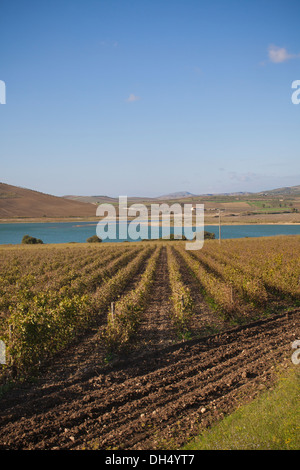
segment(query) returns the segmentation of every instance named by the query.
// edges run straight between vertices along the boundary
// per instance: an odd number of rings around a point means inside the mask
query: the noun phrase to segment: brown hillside
[[[92,204],[74,201],[65,199],[62,197],[58,197],[31,190],[10,185],[4,183],[0,183],[0,219],[7,218],[17,218],[22,217],[31,218],[50,217],[48,218],[59,217],[92,217],[96,215],[96,206]]]

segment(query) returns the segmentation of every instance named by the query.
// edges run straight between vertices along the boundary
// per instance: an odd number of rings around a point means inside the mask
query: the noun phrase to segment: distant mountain
[[[119,202],[119,198],[115,197],[117,198],[102,195],[96,196],[83,196],[67,195],[62,197],[64,197],[64,198],[85,203],[97,204],[110,203],[114,204],[112,203],[118,204]],[[139,202],[152,200],[154,198],[146,197],[141,197],[129,196],[127,197],[128,203],[130,203]]]
[[[289,195],[300,196],[300,186],[293,186],[258,192],[256,193],[247,191],[233,192],[211,193],[206,193],[194,194],[187,191],[176,192],[163,195],[156,197],[142,197],[128,196],[128,203],[147,201],[153,201],[157,200],[162,201],[183,199],[192,197],[195,198],[214,198],[222,196],[230,197],[259,196],[265,195],[270,196],[285,196]],[[111,203],[118,203],[118,198],[115,198],[103,195],[95,196],[82,196],[68,195],[63,198],[75,201],[94,204]]]
[[[295,185],[297,186],[285,187],[279,188],[271,190],[263,191],[257,194],[261,195],[265,195],[263,194],[277,196],[275,195],[281,196],[279,195],[285,196],[289,195],[298,196],[300,195],[300,185]]]
[[[176,192],[165,195],[163,195],[156,198],[159,199],[165,199],[163,200],[170,199],[179,199],[187,197],[193,197],[197,196],[191,193],[186,191],[181,191],[183,192]]]
[[[97,196],[98,195],[92,196],[83,196],[69,195],[65,195],[67,196],[62,196],[66,199],[79,202],[86,203],[97,204],[110,203],[117,202],[117,198],[113,198],[108,196],[101,195]]]
[[[215,196],[221,195],[226,196],[244,196],[255,194],[251,192],[233,192],[231,193],[224,193],[212,194]],[[212,195],[211,193],[210,195]]]
[[[186,191],[182,191],[184,192],[176,192],[161,196],[160,195],[157,199],[167,200],[168,199],[181,199],[191,197],[207,197],[228,196],[239,196],[250,195],[254,193],[246,192],[235,192],[229,193],[231,192],[223,193],[204,193],[198,194],[196,195]]]
[[[77,217],[92,217],[96,215],[96,210],[95,205],[69,200],[64,198],[46,194],[37,191],[10,185],[4,183],[0,183],[0,218],[40,218],[45,217],[54,218]]]

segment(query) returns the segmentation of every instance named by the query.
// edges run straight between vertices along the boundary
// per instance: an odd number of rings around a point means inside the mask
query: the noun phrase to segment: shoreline
[[[30,219],[26,220],[22,219],[0,219],[0,225],[11,224],[27,224],[58,223],[89,223],[96,226],[101,220],[78,218],[72,220],[68,219],[54,218],[56,219]],[[287,222],[283,221],[273,222],[261,222],[245,221],[239,222],[237,221],[233,222],[221,221],[221,227],[228,226],[232,226],[251,225],[255,226],[262,225],[286,225],[293,226],[300,225],[300,222]],[[219,226],[219,223],[217,223],[206,221],[208,222],[204,222],[204,226]],[[135,218],[128,218],[128,223],[135,220]],[[172,220],[171,222],[171,226],[175,226]],[[148,224],[150,227],[150,223],[148,220]],[[194,227],[194,224],[191,226]]]

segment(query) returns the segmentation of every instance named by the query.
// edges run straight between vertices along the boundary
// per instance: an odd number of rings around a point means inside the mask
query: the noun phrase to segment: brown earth
[[[199,336],[187,342],[179,342],[172,328],[171,312],[165,249],[163,249],[149,306],[144,314],[134,349],[126,355],[108,362],[100,339],[101,327],[93,328],[67,350],[56,357],[54,361],[44,365],[36,382],[22,384],[6,393],[0,401],[0,449],[164,449],[179,448],[190,438],[198,434],[200,430],[255,396],[263,389],[270,386],[280,366],[291,364],[291,343],[300,336],[300,309],[238,327],[229,329],[227,324],[218,321],[219,334],[205,336],[209,316],[214,314],[192,287],[197,308],[197,326],[193,333]]]
[[[43,218],[88,217],[96,217],[96,205],[69,200],[62,197],[58,197],[31,190],[2,183],[0,183],[0,219],[21,218]]]
[[[268,384],[276,371],[276,365],[291,360],[291,343],[300,332],[299,312],[294,312],[276,318],[258,322],[247,327],[239,328],[213,337],[172,346],[130,359],[126,359],[113,366],[104,367],[97,364],[97,355],[78,366],[78,371],[64,378],[62,372],[57,371],[44,377],[34,386],[27,385],[9,394],[1,400],[1,414],[0,449],[57,449],[109,448],[132,449],[178,448],[199,431],[236,407],[244,395],[249,399]]]

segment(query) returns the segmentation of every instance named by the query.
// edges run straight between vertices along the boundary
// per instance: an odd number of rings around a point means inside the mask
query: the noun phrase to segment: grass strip
[[[278,380],[274,388],[264,393],[250,403],[243,406],[230,415],[226,417],[220,422],[205,431],[191,442],[185,446],[185,449],[192,450],[299,450],[300,446],[300,366],[296,366]]]

